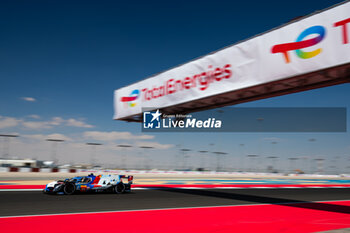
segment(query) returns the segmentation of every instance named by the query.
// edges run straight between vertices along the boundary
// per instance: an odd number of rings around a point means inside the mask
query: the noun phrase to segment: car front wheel
[[[73,194],[76,190],[76,186],[72,183],[66,183],[63,190],[65,194],[69,195]]]

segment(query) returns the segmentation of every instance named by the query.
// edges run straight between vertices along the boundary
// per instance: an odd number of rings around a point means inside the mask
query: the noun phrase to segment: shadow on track
[[[350,206],[339,205],[335,204],[320,203],[316,202],[299,200],[279,198],[259,196],[246,194],[228,193],[216,191],[203,190],[191,189],[167,188],[162,188],[158,190],[169,192],[188,194],[204,196],[234,200],[246,201],[251,202],[263,204],[269,204],[280,205],[284,206],[301,208],[333,212],[346,214],[350,214]]]

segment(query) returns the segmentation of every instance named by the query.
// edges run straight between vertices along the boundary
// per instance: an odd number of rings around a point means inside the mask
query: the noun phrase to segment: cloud
[[[149,135],[143,134],[144,135],[140,135],[136,138],[142,140],[152,139],[155,137],[153,135]]]
[[[4,117],[0,116],[0,129],[13,127],[17,126],[20,122],[21,121],[15,118],[9,117]]]
[[[53,117],[51,121],[49,122],[48,123],[53,126],[57,126],[62,124],[65,120],[63,118],[59,117]]]
[[[168,149],[174,147],[174,145],[172,144],[161,144],[157,142],[137,142],[136,145],[138,147],[146,146],[149,147],[153,147],[155,149]]]
[[[50,129],[54,126],[58,126],[64,123],[66,121],[60,117],[55,117],[48,121],[23,121],[21,125],[28,129],[38,130],[45,129]]]
[[[87,124],[84,122],[80,120],[77,120],[72,118],[67,120],[66,121],[66,125],[69,126],[77,127],[86,128],[92,128],[95,126]]]
[[[37,100],[35,98],[31,97],[21,97],[22,100],[29,102],[34,102]]]
[[[31,121],[24,121],[22,122],[22,126],[23,126],[28,129],[39,130],[44,129],[48,129],[52,128],[52,125],[49,124],[49,122],[32,121]]]
[[[40,119],[40,116],[35,114],[31,114],[33,115],[29,115],[28,117],[34,119]]]
[[[22,121],[22,126],[23,126],[28,129],[39,130],[46,129],[50,129],[54,127],[55,126],[67,126],[72,127],[87,128],[91,128],[95,127],[84,122],[84,121],[71,118],[67,120],[64,119],[60,117],[53,117],[51,120],[47,121]]]
[[[80,119],[76,119],[72,118],[68,119],[64,119],[61,117],[54,117],[49,120],[43,121],[38,121],[41,117],[38,115],[30,115],[23,118],[19,118],[0,116],[0,129],[21,126],[25,129],[37,130],[50,129],[57,126],[75,127],[82,128],[93,128],[94,126],[86,123],[84,120]]]
[[[143,140],[152,139],[155,137],[151,135],[135,135],[129,132],[121,132],[113,131],[109,132],[97,131],[87,131],[83,133],[83,137],[85,138],[92,139],[100,141],[105,141],[124,140]]]

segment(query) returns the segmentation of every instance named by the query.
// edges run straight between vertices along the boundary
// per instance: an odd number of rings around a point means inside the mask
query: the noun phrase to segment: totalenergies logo
[[[317,44],[323,40],[326,34],[326,29],[322,26],[313,26],[309,28],[308,28],[301,33],[296,40],[296,42],[287,43],[283,44],[280,44],[273,46],[271,52],[274,53],[282,53],[284,56],[286,63],[290,63],[290,57],[288,52],[294,50],[299,58],[306,59],[308,59],[316,56],[322,52],[322,49],[320,48],[310,52],[306,52],[301,50],[302,49],[313,46]],[[318,34],[315,38],[304,40],[303,39],[312,34]]]
[[[231,64],[227,64],[218,67],[214,67],[211,65],[208,66],[208,69],[203,72],[188,76],[181,77],[176,79],[170,77],[162,81],[155,82],[154,80],[150,80],[147,84],[150,86],[133,90],[129,96],[121,97],[120,101],[125,103],[125,107],[132,107],[136,106],[135,101],[140,98],[139,102],[144,102],[181,92],[187,91],[191,89],[197,89],[200,91],[206,91],[213,83],[217,83],[230,78],[233,76],[233,72],[231,69]]]
[[[132,91],[129,96],[123,97],[121,97],[121,102],[124,102],[125,104],[125,106],[134,107],[136,106],[136,103],[133,101],[135,101],[139,98],[140,92],[140,91],[136,89]]]

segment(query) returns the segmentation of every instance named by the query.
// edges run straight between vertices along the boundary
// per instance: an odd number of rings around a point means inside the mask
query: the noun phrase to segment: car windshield
[[[82,178],[79,182],[83,183],[87,183],[91,181],[91,178],[86,177],[82,177]]]

